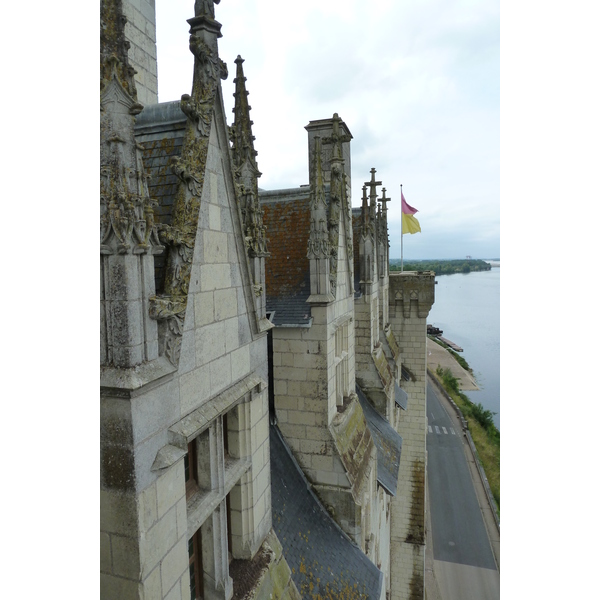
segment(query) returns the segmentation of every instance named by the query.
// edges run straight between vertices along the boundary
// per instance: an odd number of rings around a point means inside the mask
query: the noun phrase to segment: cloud
[[[494,256],[499,253],[499,239],[492,240],[499,227],[499,3],[486,0],[423,0],[417,3],[401,3],[390,0],[307,2],[292,7],[278,0],[227,0],[216,7],[217,18],[223,25],[219,44],[221,57],[229,64],[230,78],[222,84],[227,114],[231,117],[235,56],[242,54],[261,172],[260,186],[268,190],[308,184],[308,153],[305,126],[310,120],[327,118],[337,111],[352,133],[352,205],[359,206],[363,182],[369,179],[372,166],[390,198],[390,238],[399,238],[401,183],[408,201],[418,208],[423,233],[411,236],[411,246],[423,252],[441,252],[444,240],[452,249],[473,244],[495,244]],[[192,61],[189,51],[187,18],[192,16],[193,4],[187,0],[156,0],[157,11],[160,101],[177,98],[191,87]],[[175,39],[170,40],[171,21],[177,23]],[[459,230],[464,244],[455,239]]]

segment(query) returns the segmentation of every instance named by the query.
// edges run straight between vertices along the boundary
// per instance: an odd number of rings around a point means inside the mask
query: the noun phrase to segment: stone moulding
[[[184,321],[187,304],[187,296],[178,298],[157,296],[154,296],[149,299],[149,317],[158,321],[161,328],[159,337],[163,346],[161,352],[174,366],[178,365],[180,355]]]
[[[394,358],[395,362],[399,363],[401,358],[400,349],[392,329],[389,323],[385,325],[384,330],[385,336]]]
[[[215,418],[227,412],[245,398],[248,394],[259,393],[267,388],[267,383],[261,378],[255,375],[249,375],[243,379],[206,402],[169,429],[170,444],[187,449],[187,444],[205,430]]]
[[[374,447],[374,442],[369,431],[365,417],[356,394],[350,393],[350,402],[343,413],[337,413],[331,423],[329,429],[334,441],[337,450],[351,484],[351,491],[354,501],[360,505],[362,501],[361,493],[368,475],[370,458]]]
[[[410,318],[411,314],[411,305],[414,304],[419,318],[426,318],[434,302],[435,288],[435,273],[432,271],[424,271],[422,272],[399,272],[390,273],[389,279],[390,295],[397,303],[401,303],[403,312],[404,318]]]
[[[372,351],[371,355],[377,371],[382,383],[385,393],[388,398],[391,398],[394,380],[394,377],[389,365],[381,344],[377,344],[379,345]]]
[[[160,356],[153,361],[145,362],[131,368],[122,368],[107,366],[101,366],[101,394],[113,397],[128,399],[135,397],[140,393],[145,393],[152,388],[165,382],[167,377],[172,378],[176,368],[164,357]]]

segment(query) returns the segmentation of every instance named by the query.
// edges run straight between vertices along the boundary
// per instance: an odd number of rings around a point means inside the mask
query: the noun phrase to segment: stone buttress
[[[388,305],[389,289],[389,275],[387,209],[388,198],[384,187],[378,201],[377,187],[382,185],[382,181],[376,181],[376,170],[372,168],[370,180],[364,183],[361,207],[353,209],[355,280],[355,344],[357,389],[362,401],[367,404],[364,408],[366,414],[370,415],[370,427],[375,436],[378,448],[379,513],[389,515],[392,504],[398,502],[397,491],[400,486],[399,468],[403,441],[395,429],[400,415],[400,399],[405,393],[399,386],[399,375],[401,371],[401,356],[389,323]],[[380,551],[382,568],[386,576],[386,591],[391,588],[390,535],[390,518],[380,520],[380,541]]]
[[[275,325],[273,340],[274,417],[286,443],[315,493],[345,533],[376,563],[373,539],[377,521],[377,451],[355,389],[354,362],[354,274],[350,187],[350,131],[335,113],[332,118],[310,122],[307,127],[309,142],[309,186],[284,190],[262,191],[260,195],[268,234],[271,256],[267,261],[267,308]]]
[[[403,387],[408,397],[408,410],[402,411],[396,428],[404,440],[400,465],[398,496],[392,505],[391,555],[392,572],[391,599],[422,599],[424,595],[426,465],[426,437],[427,427],[426,404],[427,361],[426,340],[426,318],[434,302],[435,277],[433,272],[392,272],[389,279],[389,318],[391,329],[402,357]]]

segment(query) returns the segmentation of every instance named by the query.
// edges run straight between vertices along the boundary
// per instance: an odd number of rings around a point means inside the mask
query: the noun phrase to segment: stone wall
[[[125,34],[131,45],[129,49],[129,60],[136,71],[135,78],[138,100],[143,106],[158,103],[157,57],[156,42],[156,23],[155,0],[123,0],[123,9],[128,21],[125,26]],[[190,5],[190,13],[194,7]]]
[[[426,447],[426,380],[427,376],[426,319],[434,300],[434,274],[430,272],[422,273],[407,272],[390,274],[389,305],[389,317],[391,326],[402,354],[402,365],[411,375],[410,381],[403,382],[403,387],[408,395],[408,410],[401,413],[397,429],[403,439],[402,456],[400,463],[398,493],[392,504],[391,553],[392,575],[391,587],[392,599],[422,600],[424,592],[425,524]]]
[[[253,308],[248,270],[231,176],[222,157],[227,155],[227,134],[221,120],[215,119],[211,130],[204,185],[178,366],[172,365],[162,356],[154,365],[143,365],[127,377],[110,369],[104,369],[101,405],[102,442],[101,589],[102,598],[125,600],[144,597],[177,599],[189,597],[188,540],[202,523],[207,578],[224,587],[222,598],[227,598],[227,533],[224,511],[229,510],[234,557],[248,560],[255,554],[271,527],[267,353],[266,334],[252,333]],[[210,432],[210,455],[205,468],[210,474],[209,488],[197,506],[186,500],[184,461],[188,443],[204,431]],[[225,495],[230,494],[230,508],[225,507]],[[222,429],[226,413],[228,430]],[[222,107],[217,108],[217,116],[222,118]],[[229,453],[222,450],[225,443],[229,444]]]

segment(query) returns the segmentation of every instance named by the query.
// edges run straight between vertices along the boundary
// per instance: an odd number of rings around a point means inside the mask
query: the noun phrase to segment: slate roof
[[[408,402],[408,396],[406,392],[395,382],[395,401],[402,409],[407,410]]]
[[[171,159],[181,155],[186,123],[186,117],[180,108],[180,101],[174,101],[146,106],[137,117],[135,127],[136,140],[143,148],[143,160],[145,173],[150,176],[148,183],[148,189],[150,197],[158,200],[158,206],[155,210],[155,222],[163,224],[171,224],[173,203],[179,180],[175,174],[171,171],[170,164]],[[155,273],[158,293],[162,287],[164,278],[164,264],[167,253],[163,251],[162,255],[155,256]]]
[[[358,385],[356,385],[356,391],[372,437],[377,449],[377,481],[391,495],[396,496],[402,445],[402,438],[388,421],[374,408]]]
[[[284,555],[292,571],[292,578],[303,599],[366,599],[379,600],[383,582],[383,574],[368,558],[343,532],[323,507],[313,492],[276,426],[271,425],[270,432],[273,526],[284,551]]]
[[[306,186],[287,190],[265,191],[259,194],[270,255],[266,260],[265,268],[266,274],[266,296],[267,312],[275,312],[272,322],[277,326],[309,326],[311,322],[311,307],[306,301],[310,295],[310,264],[307,256],[308,240],[310,229],[310,188]]]

